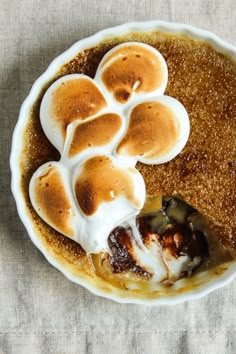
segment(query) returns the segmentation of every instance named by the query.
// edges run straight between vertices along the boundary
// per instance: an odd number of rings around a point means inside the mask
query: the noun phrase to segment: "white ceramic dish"
[[[79,41],[53,61],[48,68],[36,81],[21,108],[18,122],[13,135],[12,148],[10,160],[10,164],[12,173],[12,191],[15,198],[19,215],[26,228],[29,235],[34,243],[45,256],[50,263],[59,270],[72,281],[83,286],[95,294],[101,296],[106,297],[119,302],[144,304],[148,305],[165,304],[176,304],[184,301],[201,297],[216,289],[228,284],[236,275],[236,262],[228,263],[227,266],[224,265],[217,276],[211,276],[208,270],[197,275],[197,284],[194,288],[187,289],[186,284],[186,280],[180,280],[175,285],[176,293],[169,293],[161,294],[147,298],[134,296],[128,292],[122,293],[115,289],[110,288],[108,292],[103,286],[95,286],[93,282],[85,276],[79,276],[71,269],[61,262],[49,252],[47,250],[39,235],[39,231],[35,229],[34,225],[27,213],[24,197],[20,191],[21,190],[20,183],[21,179],[20,170],[20,158],[23,146],[23,143],[21,138],[25,129],[31,109],[45,84],[56,75],[60,67],[75,57],[77,53],[85,49],[95,46],[100,42],[111,37],[132,32],[159,31],[167,33],[176,34],[182,33],[190,36],[195,39],[207,42],[217,50],[229,56],[234,60],[236,59],[236,47],[226,43],[212,33],[183,24],[177,24],[158,21],[151,21],[126,24],[112,28],[105,29],[90,37]],[[207,280],[201,281],[204,277]]]

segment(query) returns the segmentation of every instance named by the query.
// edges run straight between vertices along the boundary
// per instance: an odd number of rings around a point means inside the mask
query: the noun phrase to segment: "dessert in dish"
[[[40,167],[34,174],[30,183],[30,199],[35,209],[44,220],[58,231],[78,242],[87,253],[97,253],[108,249],[108,238],[113,229],[123,223],[135,225],[135,219],[143,207],[146,197],[144,180],[134,165],[139,161],[148,164],[167,162],[178,154],[186,144],[189,134],[189,120],[186,110],[176,99],[163,95],[167,84],[167,67],[164,59],[158,51],[152,47],[141,43],[128,42],[115,47],[104,56],[97,70],[94,80],[82,74],[66,75],[53,83],[44,95],[40,108],[40,116],[42,127],[50,142],[57,148],[61,155],[60,162],[49,162]],[[142,243],[139,235],[137,242]]]
[[[236,65],[233,60],[203,42],[181,34],[172,35],[158,31],[151,31],[113,36],[77,52],[51,76],[36,100],[24,130],[24,144],[21,154],[21,185],[25,203],[44,252],[62,265],[61,269],[76,275],[72,278],[98,293],[119,300],[123,298],[135,301],[171,297],[194,290],[211,282],[214,277],[225,271],[235,255],[235,184],[234,175],[235,123],[234,114]],[[74,95],[90,98],[80,101],[80,106],[75,106]],[[157,114],[160,121],[156,125]]]

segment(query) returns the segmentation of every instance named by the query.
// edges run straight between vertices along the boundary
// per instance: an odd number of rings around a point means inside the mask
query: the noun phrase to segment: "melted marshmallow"
[[[126,165],[113,157],[109,156],[96,156],[83,162],[75,172],[73,182],[76,198],[81,211],[86,219],[86,225],[84,231],[84,235],[81,235],[82,243],[86,245],[86,251],[95,253],[107,248],[107,240],[108,236],[115,226],[120,224],[129,218],[134,218],[143,206],[145,201],[145,185],[141,174],[133,167]]]

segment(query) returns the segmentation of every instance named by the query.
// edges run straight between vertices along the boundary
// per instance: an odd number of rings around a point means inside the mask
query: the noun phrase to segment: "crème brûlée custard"
[[[198,286],[200,273],[209,269],[220,271],[220,265],[231,261],[236,256],[235,183],[235,132],[236,64],[231,59],[215,50],[208,44],[183,35],[172,35],[159,32],[128,34],[104,40],[96,46],[80,52],[70,61],[61,67],[58,73],[44,89],[33,107],[24,136],[25,145],[22,157],[22,188],[30,215],[48,252],[76,274],[95,286],[109,292],[119,288],[120,294],[128,291],[136,296],[148,298],[168,292],[182,279],[187,279],[184,288]]]

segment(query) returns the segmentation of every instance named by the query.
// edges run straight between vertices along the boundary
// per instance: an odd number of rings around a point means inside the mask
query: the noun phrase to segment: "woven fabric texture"
[[[13,129],[17,121],[20,107],[34,81],[47,67],[54,58],[78,40],[91,35],[101,29],[132,21],[162,20],[187,23],[213,32],[232,44],[236,42],[236,8],[234,0],[198,0],[128,0],[70,0],[0,0],[0,105],[1,133],[0,146],[1,150],[0,167],[0,311],[0,354],[50,353],[139,354],[181,354],[232,354],[236,352],[236,280],[229,285],[201,299],[174,306],[149,307],[145,306],[119,304],[93,295],[81,287],[70,282],[59,272],[50,265],[32,243],[17,214],[15,204],[10,189],[10,180],[9,157]]]

